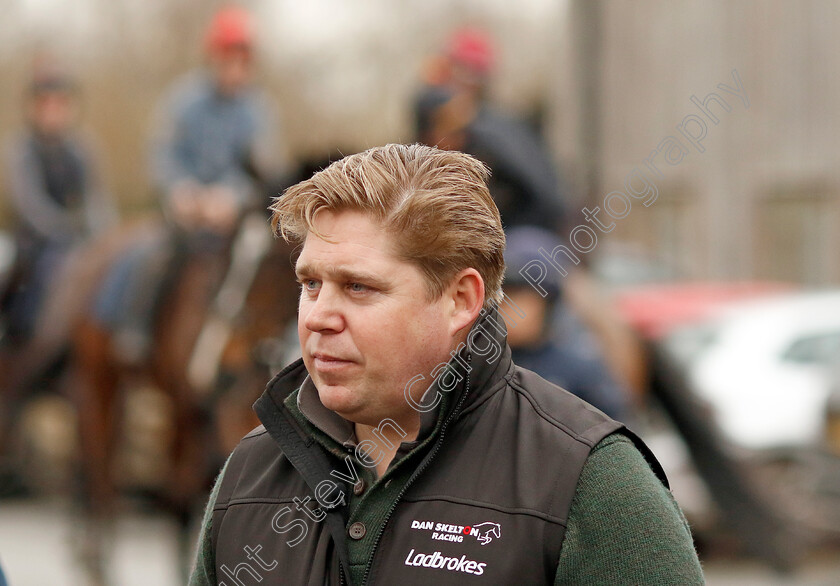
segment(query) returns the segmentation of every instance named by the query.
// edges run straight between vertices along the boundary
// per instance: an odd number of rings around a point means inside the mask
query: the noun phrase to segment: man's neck
[[[419,415],[408,422],[398,422],[399,430],[391,425],[383,425],[375,426],[359,423],[354,423],[357,444],[367,440],[374,443],[378,449],[375,453],[383,456],[376,464],[377,477],[382,477],[395,457],[401,443],[413,441],[417,439],[420,427],[420,419]],[[404,436],[400,431],[405,432]]]

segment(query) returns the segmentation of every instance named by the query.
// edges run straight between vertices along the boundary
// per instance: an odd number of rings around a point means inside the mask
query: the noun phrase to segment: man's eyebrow
[[[390,282],[379,276],[368,272],[330,266],[320,269],[315,266],[307,264],[302,264],[295,267],[295,273],[299,279],[308,277],[322,273],[334,280],[349,282],[357,282],[370,285],[377,288],[384,289],[390,288]]]

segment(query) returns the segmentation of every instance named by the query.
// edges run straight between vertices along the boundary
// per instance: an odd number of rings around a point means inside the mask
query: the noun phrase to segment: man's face
[[[72,125],[74,114],[73,99],[69,93],[60,91],[52,91],[43,93],[31,99],[30,116],[35,127],[41,132],[48,135],[59,135],[65,132]]]
[[[393,239],[369,216],[354,211],[332,212],[318,213],[314,223],[316,229],[328,238],[329,242],[309,233],[295,267],[302,288],[299,309],[298,330],[304,362],[324,405],[349,421],[377,426],[386,416],[398,422],[414,422],[417,415],[403,397],[406,383],[420,373],[431,381],[430,373],[436,365],[449,359],[448,353],[455,347],[456,333],[452,324],[451,300],[446,295],[429,302],[424,276],[417,267],[395,257]]]
[[[243,46],[235,46],[222,50],[215,51],[211,58],[218,88],[224,95],[233,95],[237,93],[250,83],[253,68],[251,48]]]
[[[505,293],[512,302],[521,309],[525,317],[515,323],[515,327],[509,327],[507,340],[511,348],[527,348],[535,346],[543,341],[545,336],[545,322],[548,305],[544,298],[532,287],[524,286],[505,287]]]

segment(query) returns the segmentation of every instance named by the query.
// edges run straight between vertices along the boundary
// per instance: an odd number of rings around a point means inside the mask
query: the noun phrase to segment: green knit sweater
[[[601,441],[592,451],[583,468],[571,507],[554,585],[596,586],[639,585],[663,585],[686,586],[704,583],[701,567],[694,548],[689,528],[670,492],[659,482],[642,456],[629,439],[615,433]],[[215,566],[210,537],[212,513],[223,474],[223,469],[211,494],[203,522],[195,566],[189,582],[190,586],[216,586]],[[387,511],[390,503],[385,493],[380,493],[380,498],[361,503],[362,507]],[[351,569],[355,584],[362,586],[357,566]],[[356,517],[362,511],[356,510],[352,512]],[[378,516],[375,510],[367,513]]]

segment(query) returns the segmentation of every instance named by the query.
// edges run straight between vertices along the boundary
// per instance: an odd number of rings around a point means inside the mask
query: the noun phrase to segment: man
[[[5,159],[10,200],[16,219],[16,264],[8,291],[0,293],[3,313],[8,317],[8,342],[13,345],[28,339],[32,333],[50,284],[72,249],[108,227],[115,218],[114,207],[102,188],[91,140],[77,130],[78,106],[77,87],[69,76],[50,63],[36,68],[26,96],[26,129],[6,145]]]
[[[250,14],[242,8],[230,6],[215,12],[205,34],[206,66],[179,79],[158,107],[151,156],[152,180],[161,197],[164,213],[171,225],[166,235],[155,234],[135,248],[118,266],[109,279],[98,305],[97,315],[102,323],[116,331],[116,349],[120,358],[131,365],[148,359],[155,313],[167,287],[173,283],[187,256],[195,251],[222,250],[247,209],[263,208],[261,183],[275,181],[274,174],[281,165],[275,137],[275,120],[266,98],[253,84],[255,37]]]
[[[303,245],[295,266],[301,286],[298,329],[303,357],[278,374],[254,406],[263,424],[245,437],[228,460],[210,498],[191,584],[303,584],[584,584],[700,584],[702,575],[688,528],[651,453],[631,433],[579,399],[511,363],[501,312],[504,238],[499,215],[486,187],[487,168],[468,155],[421,146],[388,145],[344,158],[289,190],[273,204],[274,226],[283,237]],[[504,312],[514,318],[517,309],[504,303]]]
[[[177,81],[158,109],[152,156],[152,174],[155,185],[164,197],[164,204],[172,219],[186,227],[207,226],[220,231],[229,230],[239,210],[254,196],[253,174],[266,178],[278,163],[274,116],[266,97],[253,85],[255,38],[251,16],[244,9],[231,6],[220,9],[213,17],[205,34],[206,68],[188,74]]]
[[[630,416],[629,393],[611,375],[604,361],[600,347],[593,333],[584,325],[564,298],[559,275],[549,275],[539,281],[540,292],[534,286],[534,258],[539,259],[539,249],[551,251],[561,244],[558,238],[546,230],[531,225],[511,228],[506,234],[505,267],[505,295],[527,315],[509,330],[507,341],[512,350],[512,359],[518,366],[528,369],[590,403],[612,418],[627,423]]]
[[[526,123],[491,106],[487,100],[487,91],[495,60],[492,39],[480,30],[466,28],[456,30],[448,41],[446,50],[437,58],[434,70],[426,72],[424,86],[414,101],[415,129],[419,141],[425,144],[469,153],[488,165],[492,171],[490,190],[506,227],[518,225],[538,225],[554,231],[561,230],[566,219],[567,187],[559,174],[543,141]]]

